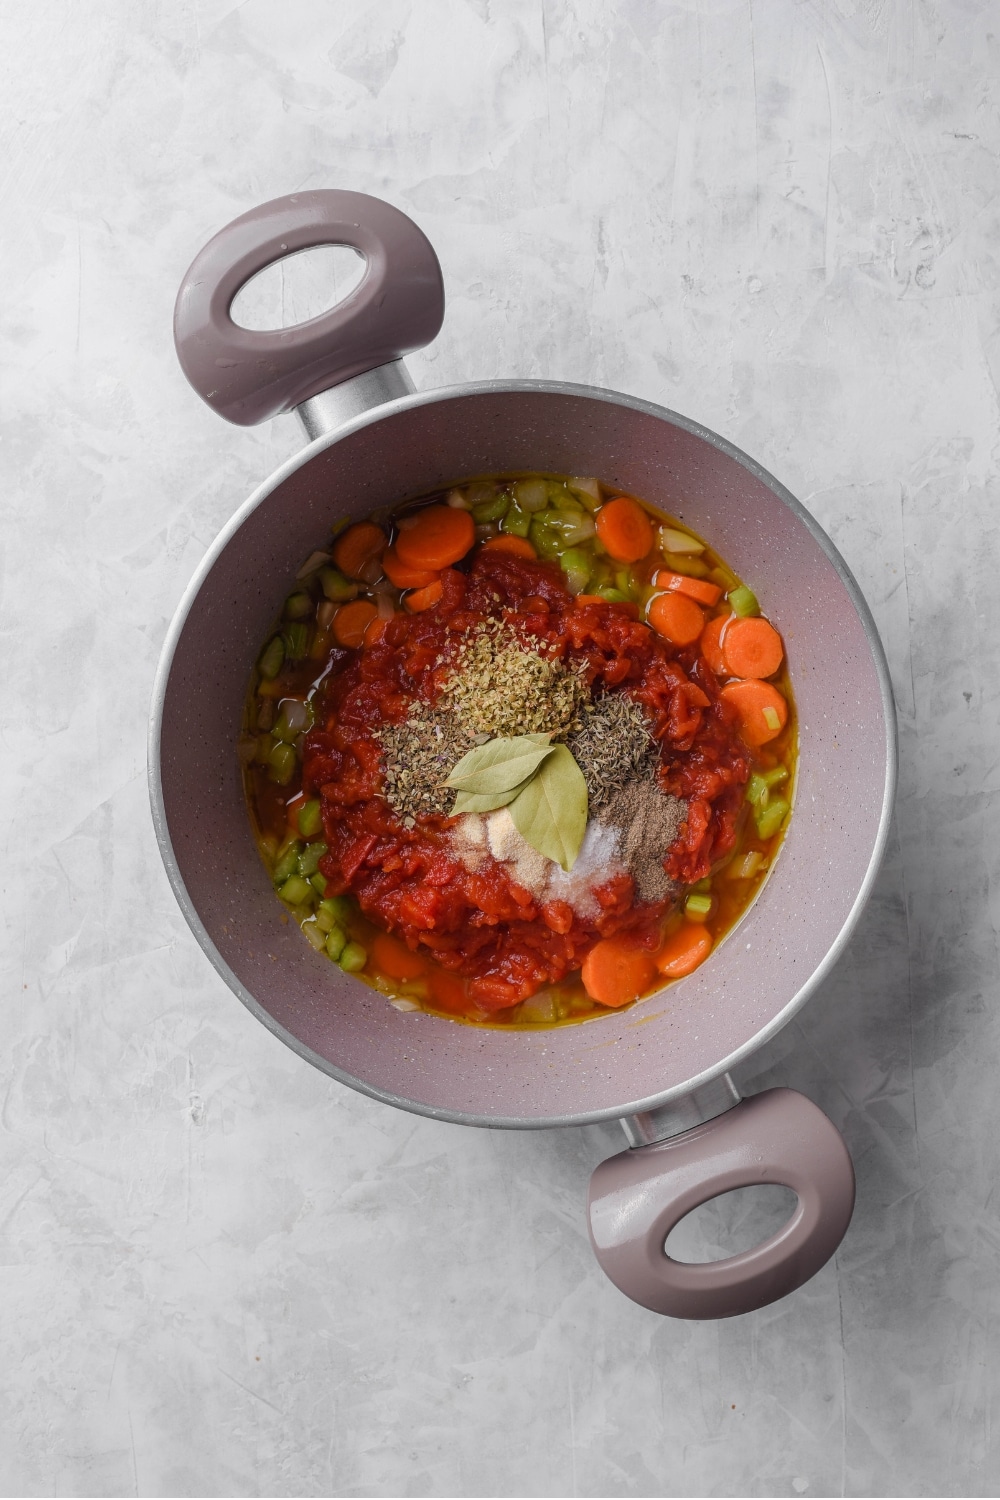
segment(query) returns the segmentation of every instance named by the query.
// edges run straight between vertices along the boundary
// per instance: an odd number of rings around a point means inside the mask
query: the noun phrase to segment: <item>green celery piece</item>
[[[276,885],[280,885],[292,875],[298,873],[298,860],[303,846],[297,841],[292,841],[281,855],[273,871],[273,879]]]
[[[509,505],[503,518],[500,523],[501,531],[505,533],[525,538],[528,536],[532,523],[532,517],[515,502]]]
[[[510,501],[506,494],[502,493],[482,503],[473,506],[472,511],[473,518],[476,524],[485,524],[499,520],[506,514]]]
[[[763,775],[753,772],[749,778],[746,789],[746,800],[752,804],[762,809],[767,806],[770,788],[766,779]]]
[[[312,616],[314,609],[313,600],[307,592],[300,591],[292,594],[286,601],[284,611],[286,619],[296,621],[306,620]]]
[[[318,871],[310,877],[311,883],[317,891],[320,897],[324,897],[328,879],[318,872]]]
[[[347,973],[356,973],[361,971],[365,966],[368,960],[367,950],[361,945],[352,941],[346,944],[341,953],[339,960],[341,968]]]
[[[789,811],[789,803],[780,797],[770,802],[755,818],[758,833],[761,838],[768,839],[775,835],[781,827]]]
[[[304,803],[298,811],[297,820],[299,832],[306,838],[311,838],[322,829],[321,805],[318,799],[311,799]]]
[[[308,878],[312,877],[317,871],[319,862],[328,851],[328,847],[325,842],[316,841],[308,844],[299,857],[298,864],[298,873]]]
[[[340,603],[356,598],[359,591],[358,585],[345,577],[339,570],[331,567],[320,569],[319,578],[326,598],[332,602]]]
[[[351,916],[353,909],[351,900],[346,896],[327,897],[322,904],[325,909],[329,910],[336,922],[346,922]]]
[[[631,602],[625,594],[615,587],[601,586],[597,591],[600,597],[607,602],[618,603],[622,603]]]
[[[295,752],[291,745],[287,745],[279,742],[274,747],[269,756],[269,774],[271,779],[280,785],[286,785],[291,779],[295,771],[297,760]]]
[[[711,910],[714,898],[707,894],[691,893],[685,901],[685,913],[695,917],[707,916]]]
[[[579,594],[585,591],[591,575],[591,557],[580,548],[570,548],[561,554],[559,559],[560,567],[567,576],[567,584],[572,594]]]
[[[267,645],[259,660],[258,665],[261,676],[268,680],[273,680],[278,674],[284,662],[285,652],[284,643],[280,635],[274,637]]]
[[[787,780],[789,773],[785,766],[779,766],[762,774],[762,778],[769,788],[772,788]]]
[[[339,959],[347,944],[347,939],[345,934],[340,928],[335,926],[329,931],[326,941],[326,951],[329,957],[335,961]]]
[[[315,897],[315,893],[309,882],[297,875],[291,875],[281,886],[278,891],[281,900],[292,906],[302,905]]]
[[[618,569],[615,574],[615,581],[617,589],[625,595],[626,599],[633,601],[637,598],[638,591],[630,568],[624,567]]]
[[[531,518],[528,535],[540,557],[553,560],[564,549],[561,538],[553,529],[548,519],[552,512],[545,511]]]
[[[728,602],[736,615],[740,617],[745,617],[759,615],[760,611],[759,605],[755,595],[749,587],[741,584],[727,595]]]
[[[282,636],[285,644],[286,654],[290,660],[299,660],[305,655],[308,647],[309,633],[308,627],[304,623],[294,622],[283,627]]]

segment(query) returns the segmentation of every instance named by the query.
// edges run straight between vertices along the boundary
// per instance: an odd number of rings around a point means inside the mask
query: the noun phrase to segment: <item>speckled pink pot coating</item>
[[[152,748],[154,814],[175,891],[207,953],[242,1000],[288,1044],[335,1077],[391,1103],[468,1123],[525,1126],[580,1122],[633,1112],[677,1096],[735,1063],[787,1021],[833,962],[863,905],[883,848],[894,785],[894,727],[884,657],[864,602],[832,544],[786,491],[724,441],[659,407],[587,388],[523,382],[474,386],[403,398],[312,444],[253,495],[210,551],[178,612],[165,650],[154,705]],[[751,910],[700,971],[636,1007],[580,1024],[535,1033],[484,1029],[391,1008],[384,998],[314,953],[282,915],[251,837],[234,748],[247,684],[257,651],[299,565],[342,513],[354,517],[465,476],[516,470],[593,474],[670,512],[705,537],[752,587],[785,640],[800,719],[800,764],[793,819],[774,871]]]

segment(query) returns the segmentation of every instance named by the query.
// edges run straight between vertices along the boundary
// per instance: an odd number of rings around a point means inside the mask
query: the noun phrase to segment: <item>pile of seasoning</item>
[[[589,698],[588,687],[579,673],[559,658],[544,655],[524,644],[504,621],[488,620],[467,631],[459,644],[455,666],[441,693],[457,719],[473,733],[499,738],[531,733],[564,734],[582,724],[581,710]]]
[[[665,856],[679,834],[687,813],[687,803],[663,792],[652,774],[642,779],[632,780],[620,786],[598,811],[599,821],[618,831],[622,858],[634,880],[638,899],[643,902],[660,902],[677,894],[679,889],[667,876],[664,866]]]
[[[659,761],[659,748],[650,730],[641,706],[624,692],[603,694],[586,707],[580,728],[569,736],[567,743],[584,776],[587,785],[590,808],[595,811],[605,805],[632,780],[648,778],[654,771]]]

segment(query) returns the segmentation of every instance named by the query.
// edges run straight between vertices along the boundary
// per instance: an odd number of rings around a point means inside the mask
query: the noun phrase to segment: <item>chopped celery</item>
[[[300,807],[297,816],[297,822],[299,831],[305,838],[310,839],[319,832],[322,826],[321,805],[319,799],[310,799]],[[303,873],[313,873],[310,871],[303,871]],[[314,864],[313,869],[317,868]]]
[[[303,847],[297,840],[293,840],[282,852],[273,871],[273,879],[276,885],[280,885],[292,875],[298,873],[298,860]]]
[[[500,524],[501,530],[505,533],[522,537],[527,537],[532,523],[531,515],[516,503],[510,504]]]
[[[747,586],[741,584],[730,592],[727,597],[729,604],[735,614],[740,617],[746,617],[760,614],[759,605],[755,595]]]
[[[762,809],[756,817],[756,825],[759,836],[764,839],[768,839],[774,836],[780,829],[789,811],[789,804],[784,798],[776,798],[768,803],[767,807]]]
[[[315,893],[309,882],[297,875],[292,875],[279,887],[278,894],[282,901],[293,906],[301,905],[314,897]]]
[[[778,766],[773,769],[763,773],[761,778],[770,789],[780,784],[788,778],[788,769],[784,766]]]
[[[765,777],[758,773],[753,772],[748,781],[746,791],[746,800],[753,805],[762,809],[767,806],[770,792],[769,785]]]
[[[711,890],[711,876],[706,876],[694,884],[691,888],[693,892],[701,894]]]
[[[550,513],[546,512],[531,518],[528,535],[539,556],[546,559],[553,559],[564,549],[559,538],[548,524],[546,518]]]
[[[337,924],[333,916],[326,907],[325,902],[321,901],[316,913],[316,921],[321,930],[325,933],[331,932]]]
[[[290,620],[305,620],[312,616],[314,608],[313,600],[307,592],[295,592],[286,600],[284,612],[286,618]]]
[[[326,942],[326,935],[315,920],[307,919],[301,923],[301,929],[314,950],[319,951],[324,950]]]
[[[619,568],[615,574],[615,584],[618,590],[629,600],[635,600],[638,593],[630,568]]]
[[[368,960],[367,950],[361,945],[352,941],[346,944],[340,955],[339,961],[342,968],[345,972],[352,973],[358,972],[364,968]]]
[[[697,894],[693,893],[688,896],[685,902],[685,914],[690,920],[703,921],[711,911],[713,904],[713,897],[708,894]]]
[[[768,729],[776,733],[781,727],[781,722],[777,710],[771,706],[765,706],[761,712]]]
[[[576,547],[582,542],[590,540],[595,534],[595,524],[593,517],[579,508],[562,508],[543,513],[549,527],[561,540],[560,551],[567,547]]]
[[[285,785],[291,780],[296,768],[296,755],[293,746],[278,742],[271,751],[269,757],[269,772],[271,779],[280,785]]]
[[[356,597],[358,593],[358,585],[345,577],[339,570],[328,566],[320,571],[319,578],[326,598],[332,602],[338,603],[347,601]]]
[[[352,912],[352,904],[349,897],[344,896],[328,897],[322,904],[323,908],[330,912],[335,921],[342,922],[347,921]]]
[[[571,593],[575,595],[585,591],[590,575],[590,560],[584,551],[577,549],[569,549],[562,553],[559,559],[560,566],[566,575],[567,585]]]
[[[275,636],[269,643],[259,659],[258,666],[262,677],[272,681],[278,674],[284,662],[285,650],[284,643],[281,636]]]
[[[316,841],[308,844],[299,857],[298,864],[298,873],[310,878],[317,872],[319,862],[329,850],[326,842]],[[301,825],[301,815],[299,820]]]
[[[472,507],[473,518],[477,525],[500,520],[506,513],[510,503],[509,498],[504,492]]]
[[[294,622],[285,626],[282,631],[282,637],[284,641],[286,653],[290,660],[299,660],[305,655],[308,647],[309,635],[308,627],[304,623]]]
[[[607,602],[618,603],[623,603],[630,602],[627,596],[615,587],[605,586],[601,586],[597,591],[600,597]]]
[[[345,934],[340,928],[335,926],[328,933],[325,945],[328,956],[335,961],[340,958],[347,945],[347,939]]]
[[[310,877],[310,881],[321,897],[324,897],[327,885],[327,878],[318,872]]]
[[[528,514],[532,514],[544,510],[548,502],[548,486],[544,480],[536,478],[530,478],[517,481],[513,486],[513,491],[515,502],[522,511]]]

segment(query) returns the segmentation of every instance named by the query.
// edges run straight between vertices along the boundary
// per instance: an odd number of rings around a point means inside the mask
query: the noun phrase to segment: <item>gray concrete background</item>
[[[4,1020],[0,1035],[0,1493],[38,1495],[996,1495],[1000,1489],[997,1431],[997,1212],[998,534],[1000,11],[975,0],[376,0],[350,4],[9,0],[0,19],[0,250]],[[520,374],[608,385],[673,407],[725,434],[782,478],[831,532],[859,579],[884,633],[900,709],[902,783],[889,857],[852,948],[817,997],[739,1081],[802,1086],[845,1130],[859,1173],[857,1217],[837,1259],[795,1296],[756,1315],[711,1326],[665,1321],[631,1304],[600,1276],[588,1249],[582,1205],[592,1165],[622,1144],[617,1127],[522,1135],[471,1131],[395,1113],[330,1082],[270,1039],[216,978],[175,909],[154,843],[145,788],[145,729],[152,675],[167,622],[200,555],[243,496],[300,442],[292,417],[253,432],[227,427],[192,396],[174,361],[169,324],[178,278],[207,235],[256,201],[319,185],[381,193],[419,221],[440,253],[450,302],[444,332],[410,367],[419,385]],[[740,1227],[718,1209],[699,1232],[717,1240]],[[286,315],[315,293],[287,282]]]

